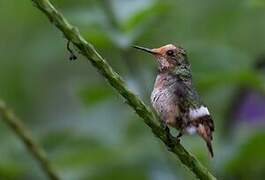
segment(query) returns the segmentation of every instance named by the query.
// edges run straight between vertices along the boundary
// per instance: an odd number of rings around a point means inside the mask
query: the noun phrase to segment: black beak
[[[156,54],[156,52],[155,52],[151,49],[143,47],[137,46],[131,46],[134,48],[147,52],[152,54]]]

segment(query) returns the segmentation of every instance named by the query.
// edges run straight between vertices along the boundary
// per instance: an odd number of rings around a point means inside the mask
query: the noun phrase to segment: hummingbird
[[[209,152],[212,158],[213,156],[212,139],[212,134],[214,130],[214,123],[207,107],[203,103],[198,93],[193,84],[192,78],[191,67],[187,57],[186,51],[182,48],[171,44],[170,44],[157,48],[151,49],[139,46],[132,46],[135,48],[154,55],[158,65],[158,71],[153,90],[151,94],[151,102],[153,107],[159,116],[163,127],[169,132],[169,127],[176,128],[180,133],[175,137],[179,141],[181,136],[184,134],[198,134],[206,143]]]

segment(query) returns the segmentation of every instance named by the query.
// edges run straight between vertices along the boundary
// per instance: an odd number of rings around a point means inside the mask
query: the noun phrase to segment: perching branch
[[[158,119],[146,105],[142,101],[139,97],[132,93],[125,84],[123,80],[100,55],[93,46],[82,37],[77,28],[71,25],[61,13],[56,10],[49,0],[31,0],[36,5],[38,9],[42,11],[57,28],[61,30],[65,37],[75,45],[79,49],[80,53],[84,55],[100,73],[110,84],[113,87],[124,97],[126,101],[136,112],[144,121],[144,123],[150,127],[155,136],[162,140],[169,150],[177,156],[183,164],[195,174],[197,178],[205,180],[211,180],[216,179],[202,164],[179,143],[175,141],[173,137],[159,126]]]
[[[4,102],[0,100],[0,118],[9,126],[11,130],[13,130],[22,141],[27,148],[28,150],[39,163],[43,170],[51,180],[59,180],[59,178],[53,167],[50,163],[43,149],[36,143],[32,137],[33,137],[29,131],[23,124],[19,118],[15,116],[15,114],[6,106]]]

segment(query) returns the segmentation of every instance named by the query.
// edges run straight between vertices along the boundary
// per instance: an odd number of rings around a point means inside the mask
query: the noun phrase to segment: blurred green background
[[[210,160],[205,145],[199,137],[184,136],[182,142],[186,148],[196,155],[219,179],[265,179],[265,134],[264,130],[265,114],[265,0],[225,0],[221,1],[213,0],[86,0],[52,0],[55,5],[71,23],[77,26],[84,37],[95,46],[117,72],[123,77],[130,88],[148,104],[156,73],[156,64],[152,57],[129,47],[134,44],[150,47],[157,47],[170,43],[180,45],[187,50],[189,59],[192,65],[194,81],[199,92],[212,113],[216,126],[214,137],[215,158]],[[48,20],[40,11],[34,8],[30,0],[0,0],[0,98],[4,99],[24,122],[47,152],[49,158],[56,167],[62,179],[69,180],[90,179],[95,180],[122,179],[157,180],[194,179],[190,172],[180,164],[176,157],[169,153],[160,141],[156,139],[133,111],[115,91],[106,82],[84,57],[79,55],[77,61],[68,61],[69,55],[66,49],[66,39]],[[0,121],[0,180],[26,180],[47,179],[39,167],[20,141],[6,125]]]

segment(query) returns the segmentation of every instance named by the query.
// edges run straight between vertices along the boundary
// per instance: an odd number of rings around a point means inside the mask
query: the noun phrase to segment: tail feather
[[[212,145],[211,140],[212,142],[212,132],[209,127],[210,126],[205,125],[207,124],[202,125],[204,124],[199,124],[197,128],[197,131],[200,136],[205,140],[208,150],[212,158],[214,155]]]
[[[214,155],[211,141],[206,141],[206,144],[209,152],[212,158],[214,157]]]
[[[192,120],[190,123],[191,123],[193,127],[196,127],[196,130],[199,135],[203,138],[206,143],[208,150],[212,158],[214,155],[212,145],[211,140],[212,142],[212,134],[214,130],[214,123],[210,115],[205,115],[203,116],[197,117],[197,118]]]

